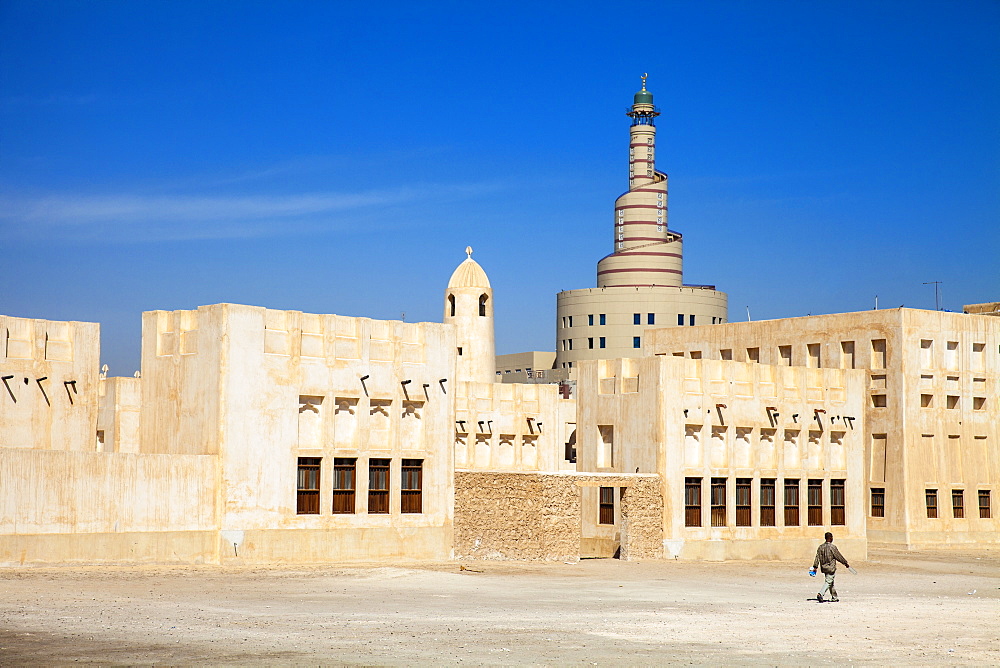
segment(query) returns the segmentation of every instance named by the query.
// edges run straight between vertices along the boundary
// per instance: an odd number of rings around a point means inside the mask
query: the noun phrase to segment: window
[[[613,525],[615,513],[614,502],[614,487],[600,487],[599,490],[600,497],[599,502],[599,524]]]
[[[722,527],[726,526],[726,478],[711,478],[711,526],[716,527]]]
[[[822,507],[822,479],[809,479],[807,491],[808,517],[808,524],[811,526],[823,526]]]
[[[635,336],[634,338],[633,336],[633,348],[637,349],[641,347],[641,339],[639,336]]]
[[[720,358],[723,360],[733,360],[732,353],[732,349],[720,349]]]
[[[960,490],[952,489],[952,498],[953,518],[964,518],[964,490]]]
[[[488,295],[482,294],[479,299],[479,316],[487,316],[487,309]]]
[[[568,316],[568,327],[573,327],[573,316]]]
[[[594,347],[594,337],[588,337],[588,349],[593,349]]]
[[[653,313],[648,313],[647,316],[647,324],[650,325],[654,325],[655,323],[655,314]]]
[[[979,490],[978,494],[979,508],[979,514],[980,518],[991,518],[991,501],[990,497],[991,495],[990,490]]]
[[[973,402],[972,409],[978,411],[985,410],[986,397],[973,397]]]
[[[448,297],[449,311],[450,316],[454,317],[456,313],[456,300],[454,295],[450,294]]]
[[[920,394],[920,404],[922,408],[929,408],[933,406],[933,394]]]
[[[636,325],[640,325],[641,323],[641,314],[637,313],[634,313],[633,320],[633,324]]]
[[[567,342],[568,350],[573,350],[573,339],[568,339]]]
[[[695,316],[696,315],[693,314],[689,315],[689,326],[694,326],[695,324]]]
[[[682,314],[678,314],[677,317],[677,325],[679,326],[683,326],[684,324],[684,315]]]
[[[779,346],[779,356],[781,361],[780,364],[786,366],[791,366],[791,357],[792,353],[791,346]]]
[[[957,409],[959,406],[959,396],[952,395],[948,395],[946,398],[946,407],[949,409]]]
[[[751,489],[752,479],[744,478],[738,478],[736,481],[736,526],[751,526]]]
[[[873,407],[886,407],[886,394],[872,394],[871,397]]]
[[[685,508],[685,526],[692,527],[698,527],[702,526],[701,513],[701,488],[702,478],[687,477],[685,480],[685,494],[684,498]]]
[[[938,518],[937,499],[937,489],[927,489],[925,493],[926,512],[928,518]]]
[[[320,470],[321,458],[299,457],[298,461],[297,480],[297,514],[319,514],[320,510]]]
[[[871,488],[871,517],[885,517],[885,488]]]
[[[760,484],[760,526],[775,526],[776,479],[761,479]]]
[[[746,349],[747,357],[747,362],[759,362],[760,357],[760,353],[759,348],[755,347]]]
[[[389,514],[389,493],[390,459],[369,459],[369,487],[368,510],[369,514]]]
[[[594,315],[589,313],[588,318],[588,323],[589,327],[594,325]]]
[[[784,479],[784,526],[799,526],[799,479]]]
[[[422,513],[422,459],[403,459],[401,463],[401,513]]]
[[[333,503],[332,510],[333,514],[355,514],[356,468],[356,458],[334,458]]]
[[[604,325],[606,325],[606,314],[600,314],[599,317],[599,324],[603,326]]]
[[[831,526],[846,525],[845,501],[846,499],[845,480],[841,479],[837,480],[831,480],[830,487],[831,521]]]
[[[606,338],[604,337],[599,337],[599,348],[603,348],[602,349],[606,347]]]

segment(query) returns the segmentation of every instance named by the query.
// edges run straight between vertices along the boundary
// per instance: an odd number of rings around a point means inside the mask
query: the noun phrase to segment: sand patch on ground
[[[0,664],[63,664],[67,663],[260,665],[567,664],[609,665],[683,663],[708,664],[1000,664],[1000,552],[909,552],[880,550],[855,565],[860,574],[838,573],[839,604],[810,602],[821,582],[805,575],[809,564],[584,560],[578,564],[472,563],[441,563],[233,568],[205,566],[169,568],[139,567],[34,568],[0,570]]]

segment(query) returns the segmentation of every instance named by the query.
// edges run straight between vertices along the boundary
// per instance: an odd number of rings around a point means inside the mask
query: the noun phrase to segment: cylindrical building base
[[[577,361],[592,359],[636,358],[643,355],[642,346],[644,330],[651,327],[682,326],[723,323],[728,321],[727,294],[708,287],[639,286],[579,289],[560,292],[557,296],[557,315],[556,368],[571,368]]]

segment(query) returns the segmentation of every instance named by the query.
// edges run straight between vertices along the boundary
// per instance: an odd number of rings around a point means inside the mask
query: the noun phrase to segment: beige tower
[[[570,368],[579,360],[642,356],[642,337],[646,327],[724,323],[727,319],[727,296],[710,285],[684,285],[682,270],[682,234],[668,229],[667,212],[668,176],[655,167],[656,141],[655,118],[661,114],[653,102],[653,94],[646,89],[646,75],[642,75],[642,89],[634,94],[634,103],[626,113],[632,119],[629,134],[629,188],[615,202],[613,225],[613,251],[597,263],[597,288],[562,291],[557,296],[556,368]]]
[[[492,382],[496,380],[493,305],[493,294],[488,277],[480,265],[471,258],[472,248],[466,247],[467,257],[452,274],[445,293],[444,323],[456,325],[457,353],[457,381]]]

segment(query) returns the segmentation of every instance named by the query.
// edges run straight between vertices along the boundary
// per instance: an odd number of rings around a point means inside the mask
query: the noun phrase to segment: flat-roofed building
[[[997,516],[997,497],[1000,492],[1000,404],[1000,319],[978,315],[900,308],[739,323],[710,327],[650,329],[646,332],[645,352],[650,355],[750,362],[779,366],[864,370],[865,458],[868,489],[868,535],[871,542],[910,547],[992,545],[1000,544],[1000,520]]]

